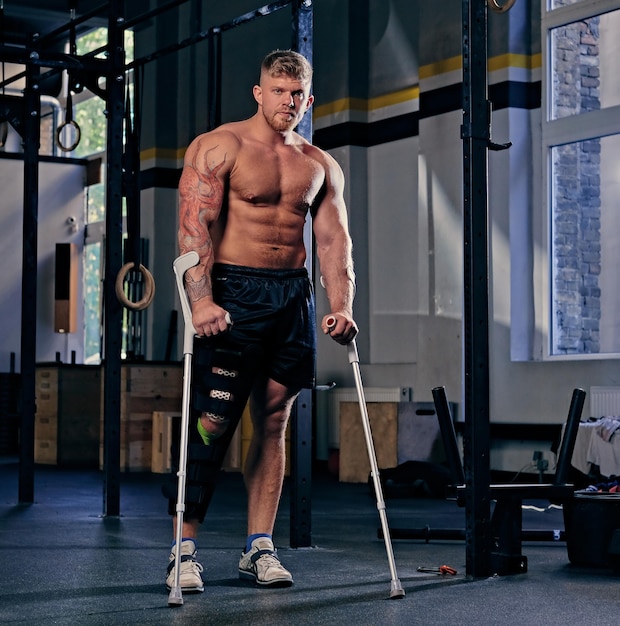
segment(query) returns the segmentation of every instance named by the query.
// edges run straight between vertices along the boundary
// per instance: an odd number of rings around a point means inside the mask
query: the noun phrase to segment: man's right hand
[[[203,298],[192,303],[192,322],[198,336],[210,337],[227,331],[232,323],[230,315],[227,311],[218,305],[210,298]]]

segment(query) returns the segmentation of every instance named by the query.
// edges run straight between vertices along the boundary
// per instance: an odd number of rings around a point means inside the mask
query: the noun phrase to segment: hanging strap
[[[126,81],[125,110],[125,144],[122,161],[123,161],[124,188],[123,192],[126,199],[127,211],[127,228],[128,236],[126,244],[125,261],[133,261],[136,266],[142,262],[140,240],[141,227],[140,218],[140,195],[139,172],[140,172],[138,126],[135,116],[137,111],[137,98],[134,99],[134,123],[132,123],[132,105],[129,81]]]
[[[77,122],[73,118],[73,106],[71,89],[69,85],[67,93],[65,115],[64,122],[59,125],[56,132],[56,139],[58,147],[64,152],[71,152],[79,145],[81,138],[81,129]],[[73,129],[73,142],[66,144],[63,143],[63,135],[68,127]]]
[[[141,262],[140,217],[140,187],[139,183],[140,165],[139,131],[140,127],[140,100],[142,71],[136,67],[134,77],[134,91],[133,124],[129,81],[127,81],[125,108],[125,150],[123,156],[123,168],[125,173],[124,192],[127,203],[127,220],[128,238],[126,244],[126,258],[128,262],[123,265],[116,279],[115,288],[117,297],[123,306],[132,310],[143,310],[151,304],[155,293],[155,283],[152,275]],[[143,298],[135,302],[129,299],[125,291],[124,281],[130,271],[140,271],[144,284]]]
[[[73,118],[73,107],[71,77],[67,71],[68,82],[67,80],[67,92],[64,122],[60,124],[56,132],[56,142],[61,151],[66,152],[71,152],[77,147],[81,139],[81,128]],[[74,25],[77,0],[73,0],[70,4],[70,18],[71,22],[69,42],[70,54],[74,56],[77,54],[76,34]],[[73,142],[66,144],[63,143],[63,135],[67,134],[69,137],[73,136]],[[74,130],[71,132],[67,131],[70,127]]]

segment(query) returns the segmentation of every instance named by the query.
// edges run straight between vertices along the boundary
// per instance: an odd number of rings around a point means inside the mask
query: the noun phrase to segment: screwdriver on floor
[[[458,570],[446,565],[442,565],[438,567],[418,567],[417,570],[418,572],[439,574],[442,575],[450,574],[451,575],[456,575]]]

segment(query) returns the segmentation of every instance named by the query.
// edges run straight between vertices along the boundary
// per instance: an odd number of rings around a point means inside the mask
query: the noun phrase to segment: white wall
[[[84,221],[84,166],[73,163],[53,163],[41,162],[39,170],[39,203],[36,356],[38,362],[54,361],[58,351],[63,362],[70,362],[72,350],[76,353],[76,363],[82,363],[83,356],[82,265],[80,261],[78,280],[78,331],[73,334],[59,334],[54,332],[54,301],[55,243],[76,243],[81,260],[83,245]],[[16,371],[20,370],[21,314],[23,180],[23,164],[21,160],[0,159],[0,277],[0,371],[8,371],[11,353],[16,353]],[[77,232],[73,232],[67,220],[70,216],[76,219]]]

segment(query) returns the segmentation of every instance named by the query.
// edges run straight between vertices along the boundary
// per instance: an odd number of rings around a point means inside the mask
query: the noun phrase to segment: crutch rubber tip
[[[177,607],[183,605],[183,599],[182,592],[180,587],[172,587],[168,599],[168,607]]]
[[[405,593],[399,581],[392,581],[390,595],[390,599],[400,599],[404,597]]]

